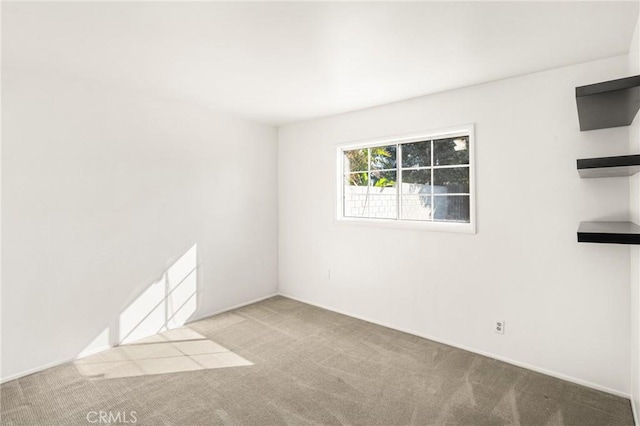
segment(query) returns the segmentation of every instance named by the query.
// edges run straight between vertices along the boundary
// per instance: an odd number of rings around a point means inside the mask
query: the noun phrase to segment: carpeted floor
[[[189,328],[252,364],[221,368],[205,368],[175,373],[110,378],[83,375],[79,364],[70,363],[3,384],[1,388],[1,425],[78,425],[107,424],[101,420],[112,420],[114,424],[197,426],[212,425],[456,425],[481,426],[485,425],[600,426],[633,425],[630,401],[437,343],[280,297],[275,297],[252,305],[190,324]]]

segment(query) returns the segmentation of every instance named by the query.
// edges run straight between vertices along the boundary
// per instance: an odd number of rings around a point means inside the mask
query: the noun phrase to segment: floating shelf
[[[582,222],[577,233],[578,242],[597,243],[624,244],[632,244],[636,245],[640,244],[640,226],[630,222]]]
[[[591,130],[630,125],[640,107],[640,75],[583,86],[576,87],[576,100],[581,131]]]
[[[592,178],[611,177],[630,176],[640,172],[640,155],[624,155],[626,156],[603,157],[598,158],[580,159],[577,160],[577,168],[581,178]]]

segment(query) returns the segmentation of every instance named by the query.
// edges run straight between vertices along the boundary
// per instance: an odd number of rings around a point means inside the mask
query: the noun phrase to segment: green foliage
[[[392,187],[394,186],[396,182],[394,180],[390,180],[386,178],[383,177],[381,178],[375,182],[374,186],[377,187]]]
[[[367,186],[368,184],[369,179],[368,178],[369,174],[366,172],[363,172],[359,173],[353,173],[349,174],[348,183],[349,185],[356,186]]]
[[[423,167],[431,165],[431,141],[420,141],[422,142],[407,143],[402,145],[402,164],[403,168],[412,167]]]
[[[396,151],[397,147],[394,145],[389,146],[375,147],[370,149],[371,161],[371,170],[378,169],[376,170],[387,169],[392,169],[396,167]]]
[[[371,180],[372,185],[378,187],[389,187],[395,185],[395,174],[390,177],[384,177],[380,178],[381,174],[376,170],[388,169],[392,169],[396,167],[396,145],[386,146],[352,150],[344,152],[345,160],[345,173],[348,173],[347,177],[348,184],[354,186],[368,186]]]
[[[347,151],[344,152],[346,163],[349,169],[344,171],[355,172],[364,171],[368,170],[368,149],[364,148],[366,149],[362,149]]]

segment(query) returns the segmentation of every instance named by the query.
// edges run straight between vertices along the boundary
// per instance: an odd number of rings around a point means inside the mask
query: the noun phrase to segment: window
[[[338,218],[363,222],[412,223],[431,229],[474,232],[473,153],[474,145],[472,125],[454,130],[345,145],[338,147],[339,191]]]

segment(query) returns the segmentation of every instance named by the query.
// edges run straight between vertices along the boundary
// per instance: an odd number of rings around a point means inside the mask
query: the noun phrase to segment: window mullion
[[[370,198],[371,180],[371,148],[367,148],[368,157],[367,168],[367,189],[365,201],[366,210],[367,214],[366,217],[371,219],[371,202]]]
[[[435,146],[433,138],[430,142],[431,148],[431,168],[430,172],[431,178],[431,186],[430,184],[431,190],[431,210],[432,208],[431,215],[431,221],[433,222],[435,218],[435,207],[434,186],[435,182],[434,181],[434,150]]]
[[[396,220],[401,220],[402,216],[401,213],[402,204],[401,200],[402,194],[402,145],[398,144],[396,147],[396,166],[397,170],[396,191],[396,201],[397,205],[396,212],[397,215]]]

